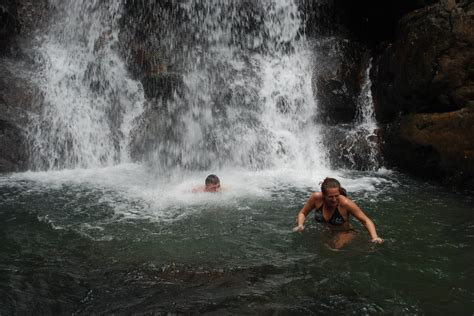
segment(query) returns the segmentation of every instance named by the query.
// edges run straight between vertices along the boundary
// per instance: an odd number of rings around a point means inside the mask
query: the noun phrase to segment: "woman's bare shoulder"
[[[339,205],[342,207],[347,208],[351,208],[356,205],[354,201],[353,201],[349,198],[345,196],[341,195],[338,200],[339,200]]]

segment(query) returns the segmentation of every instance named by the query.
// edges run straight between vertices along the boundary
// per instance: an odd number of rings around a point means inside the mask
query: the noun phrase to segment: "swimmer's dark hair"
[[[334,188],[339,188],[339,190],[340,194],[347,197],[347,192],[341,185],[339,181],[333,178],[332,178],[326,177],[328,178],[325,178],[321,185],[321,191],[325,196],[327,192],[327,189]]]
[[[216,175],[212,174],[210,175],[208,175],[205,180],[205,185],[215,184],[219,184],[220,182],[220,180]]]

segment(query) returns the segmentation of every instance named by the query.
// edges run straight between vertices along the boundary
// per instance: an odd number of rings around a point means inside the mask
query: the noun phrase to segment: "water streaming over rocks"
[[[43,93],[38,100],[44,110],[31,118],[29,136],[31,147],[31,168],[39,169],[85,168],[118,164],[132,160],[144,162],[160,172],[172,170],[201,170],[229,167],[241,167],[256,170],[270,168],[326,168],[329,164],[327,152],[322,142],[322,125],[317,123],[318,107],[311,84],[319,53],[305,36],[303,16],[296,1],[268,0],[256,3],[243,1],[193,1],[161,4],[136,1],[64,1],[52,2],[58,16],[45,34],[38,49],[37,62],[42,65],[38,82]],[[353,130],[347,134],[349,148],[360,137],[360,132]],[[374,162],[374,153],[362,164],[379,167]],[[370,105],[370,95],[361,104]]]
[[[328,127],[324,134],[324,142],[331,158],[331,166],[335,168],[346,168],[360,170],[378,170],[382,165],[382,158],[380,152],[379,138],[377,134],[378,128],[374,113],[374,106],[371,91],[371,82],[369,76],[372,61],[368,61],[368,65],[365,71],[361,91],[357,99],[357,109],[354,121],[349,124],[344,124]]]
[[[144,101],[143,90],[140,83],[130,78],[125,65],[117,52],[118,38],[117,23],[121,13],[122,1],[58,1],[52,3],[57,11],[57,17],[44,36],[36,58],[42,66],[37,80],[42,93],[38,101],[43,103],[41,114],[31,117],[29,134],[32,150],[31,156],[33,168],[44,169],[54,169],[105,166],[127,161],[129,157],[128,149],[129,135],[134,119],[141,111]]]
[[[169,43],[159,39],[143,41],[142,46],[151,47],[162,53],[158,56],[152,56],[161,67],[151,76],[145,78],[145,82],[173,82],[175,90],[165,97],[158,91],[150,92],[156,97],[151,100],[143,117],[144,124],[137,129],[133,143],[135,147],[134,156],[163,168],[208,169],[231,166],[259,169],[284,165],[296,167],[324,166],[325,155],[320,143],[319,127],[312,122],[317,109],[311,86],[311,78],[314,59],[310,44],[305,41],[298,6],[292,1],[237,2],[233,1],[195,1],[184,3],[167,11],[167,15],[183,21],[176,28],[172,38],[178,38],[182,46],[176,50],[176,43]],[[311,153],[302,154],[303,148],[311,148]],[[156,14],[162,14],[162,7],[155,9]],[[158,22],[147,20],[148,25]]]

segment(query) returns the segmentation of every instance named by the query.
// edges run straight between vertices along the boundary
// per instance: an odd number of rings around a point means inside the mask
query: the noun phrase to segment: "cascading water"
[[[295,1],[269,0],[258,3],[214,0],[182,2],[167,7],[136,1],[123,3],[118,0],[109,2],[53,2],[58,14],[58,21],[51,26],[39,50],[38,61],[43,64],[39,82],[42,93],[43,112],[32,119],[30,131],[32,166],[39,169],[109,166],[134,159],[150,164],[160,170],[193,169],[212,169],[230,167],[240,167],[253,169],[284,168],[299,170],[327,168],[328,160],[321,138],[321,126],[314,121],[317,109],[311,85],[315,51],[304,35],[301,14]],[[134,17],[126,10],[130,3],[140,3],[140,10],[149,9],[147,15],[163,21],[156,34],[139,34],[128,31],[127,19],[136,28],[140,28],[141,13]],[[140,37],[147,43],[140,51],[150,63],[149,69],[129,75],[132,61],[122,57],[134,54],[126,46],[135,47]],[[368,76],[359,103],[371,106],[370,83]],[[370,163],[377,167],[377,151],[370,140]],[[350,131],[350,135],[358,135],[369,126],[365,118],[364,124]],[[149,89],[156,90],[155,94],[145,98],[141,82]],[[176,23],[175,28],[169,28],[169,23]],[[118,43],[124,38],[127,44]],[[167,85],[174,88],[167,92]]]
[[[328,134],[327,138],[329,143],[335,142],[337,146],[328,146],[332,152],[332,166],[360,170],[378,170],[381,165],[381,159],[378,141],[376,133],[378,129],[374,114],[374,106],[371,93],[371,83],[369,74],[371,65],[369,60],[364,74],[362,87],[357,99],[357,109],[355,118],[351,124],[345,124],[338,126],[331,127],[326,133]]]
[[[143,116],[144,125],[136,129],[135,147],[139,157],[163,168],[208,169],[227,167],[241,167],[253,169],[274,168],[286,168],[305,169],[326,166],[325,154],[319,139],[319,126],[312,121],[317,109],[311,88],[312,52],[302,33],[302,23],[298,7],[294,1],[282,1],[268,0],[263,2],[213,1],[196,1],[181,3],[173,14],[181,16],[182,25],[177,27],[176,32],[187,34],[180,52],[176,47],[176,43],[165,43],[155,50],[163,50],[174,59],[167,63],[180,62],[180,77],[182,87],[169,99],[160,98],[152,100],[149,110]],[[145,46],[160,46],[157,40]],[[178,34],[172,34],[172,38],[179,38]]]
[[[127,161],[129,156],[128,149],[129,134],[135,117],[140,113],[144,99],[140,83],[129,78],[126,67],[117,52],[118,38],[118,24],[122,7],[121,1],[71,1],[51,1],[57,16],[54,25],[51,25],[38,50],[37,60],[42,66],[37,81],[42,93],[38,101],[43,104],[41,113],[31,118],[29,133],[32,148],[31,153],[32,167],[39,169],[60,169],[64,168],[105,166]]]
[[[368,149],[367,156],[368,166],[371,168],[376,169],[380,167],[381,163],[380,150],[379,152],[376,132],[379,128],[375,119],[374,107],[371,89],[370,71],[372,66],[372,61],[371,59],[364,75],[364,80],[358,100],[358,110],[356,120],[356,131],[360,131],[366,140]]]

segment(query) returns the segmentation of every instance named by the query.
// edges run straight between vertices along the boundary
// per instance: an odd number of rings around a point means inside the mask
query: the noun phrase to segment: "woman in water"
[[[304,230],[304,223],[306,218],[311,211],[315,208],[315,218],[317,222],[325,223],[332,227],[340,228],[334,240],[334,244],[335,248],[341,248],[355,237],[355,233],[349,222],[349,216],[352,215],[360,221],[366,228],[371,238],[371,241],[375,243],[383,243],[383,239],[378,236],[373,221],[350,199],[347,196],[346,190],[342,188],[338,180],[331,178],[326,178],[321,185],[321,192],[314,192],[299,213],[297,219],[297,226],[292,230],[300,232]]]

